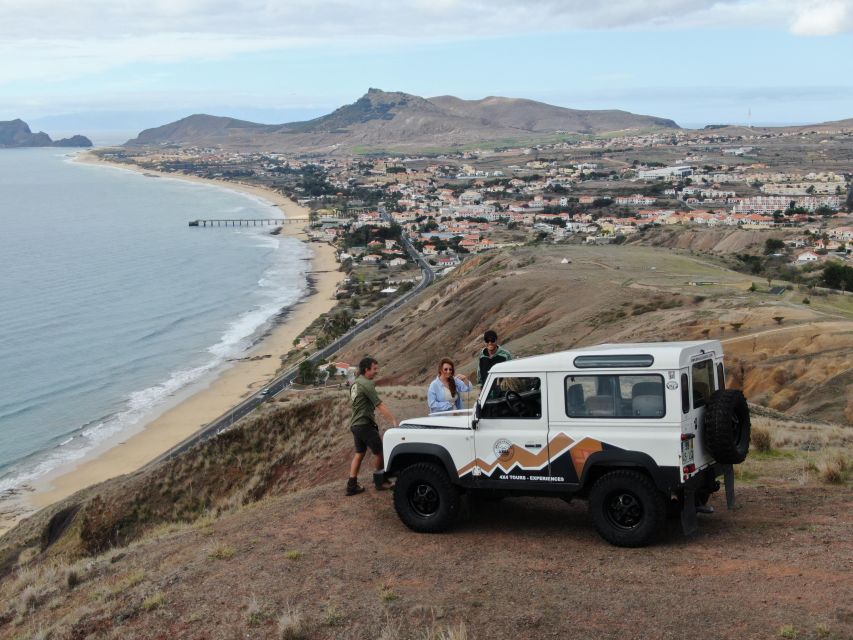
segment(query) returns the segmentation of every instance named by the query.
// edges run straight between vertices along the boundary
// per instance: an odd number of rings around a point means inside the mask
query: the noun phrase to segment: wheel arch
[[[647,454],[641,452],[627,451],[610,451],[606,450],[592,454],[588,459],[584,467],[580,481],[581,493],[587,494],[594,483],[607,472],[621,469],[641,471],[649,476],[660,491],[668,492],[679,486],[679,469],[675,467],[661,467]]]
[[[389,454],[385,470],[387,476],[396,476],[403,468],[419,462],[431,462],[438,463],[447,473],[452,482],[458,483],[458,474],[450,453],[441,445],[425,443],[406,443],[396,445]]]

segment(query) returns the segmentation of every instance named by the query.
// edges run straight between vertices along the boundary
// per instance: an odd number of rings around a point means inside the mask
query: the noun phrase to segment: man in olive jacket
[[[397,419],[378,396],[373,380],[379,372],[379,366],[376,359],[367,356],[359,362],[359,373],[350,390],[350,394],[352,410],[350,427],[353,434],[356,453],[351,464],[350,475],[346,488],[346,495],[350,496],[363,492],[364,488],[358,484],[357,479],[361,464],[369,447],[374,456],[375,469],[380,472],[384,467],[384,460],[381,437],[375,417],[376,409],[395,426],[399,425]],[[379,480],[374,475],[377,490],[388,489],[391,484],[383,479]]]

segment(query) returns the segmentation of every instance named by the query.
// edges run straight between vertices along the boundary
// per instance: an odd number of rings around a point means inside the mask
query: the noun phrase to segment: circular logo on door
[[[504,439],[500,439],[495,442],[493,450],[497,458],[502,461],[508,461],[514,456],[514,446],[511,441]]]

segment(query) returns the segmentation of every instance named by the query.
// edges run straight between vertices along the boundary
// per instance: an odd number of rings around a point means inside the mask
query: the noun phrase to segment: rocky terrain
[[[545,139],[561,134],[575,133],[596,134],[605,132],[679,127],[671,120],[614,110],[588,111],[568,109],[528,100],[496,97],[467,101],[450,96],[423,98],[409,94],[372,89],[353,104],[343,106],[329,114],[310,121],[276,125],[266,125],[207,115],[194,115],[179,121],[141,132],[138,137],[127,142],[126,146],[216,146],[245,149],[266,149],[290,152],[316,152],[335,153],[389,150],[459,148],[476,144]]]
[[[44,132],[33,133],[24,120],[17,119],[9,121],[0,121],[0,148],[45,147],[93,147],[91,140],[84,136],[78,135],[54,141]]]

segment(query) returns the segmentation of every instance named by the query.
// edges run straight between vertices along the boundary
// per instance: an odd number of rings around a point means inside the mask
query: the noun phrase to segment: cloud
[[[759,28],[791,31],[798,35],[830,35],[853,30],[853,0],[625,0],[537,0],[347,0],[149,0],[145,3],[104,0],[0,0],[0,86],[29,78],[45,81],[89,75],[135,63],[223,59],[245,53],[285,50],[300,47],[321,47],[338,51],[401,47],[411,43],[500,37],[582,30],[718,29]]]
[[[853,26],[853,10],[850,6],[851,3],[837,0],[818,2],[809,2],[799,9],[791,26],[791,31],[797,35],[808,36],[827,36],[850,31]]]
[[[381,0],[289,0],[277,3],[264,0],[151,0],[144,2],[120,2],[105,0],[0,0],[0,40],[18,40],[44,33],[61,34],[64,40],[130,38],[167,34],[194,34],[312,39],[344,36],[379,37],[401,34],[413,39],[466,35],[478,36],[518,34],[579,29],[737,27],[793,28],[797,30],[814,31],[809,25],[835,24],[835,32],[852,28],[848,21],[838,19],[848,14],[852,0],[602,0]]]

